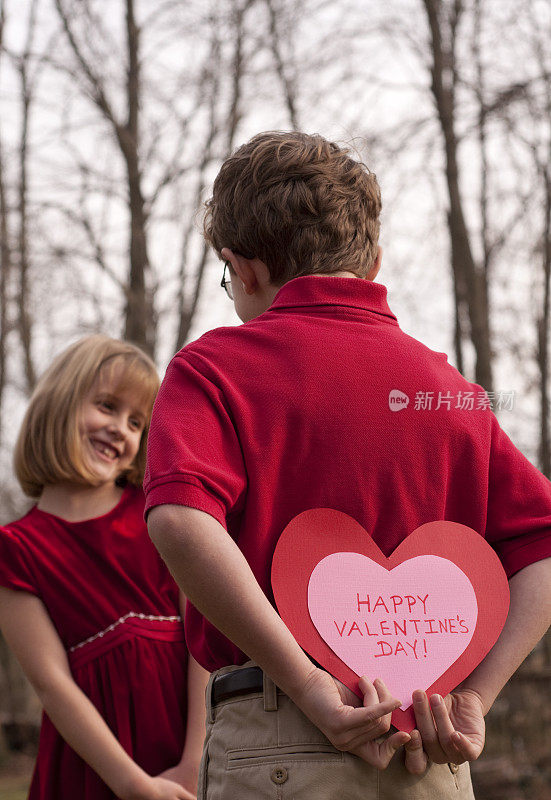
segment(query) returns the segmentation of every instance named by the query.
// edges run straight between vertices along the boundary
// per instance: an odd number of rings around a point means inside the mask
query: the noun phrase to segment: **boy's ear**
[[[223,248],[220,252],[221,257],[231,265],[232,271],[234,273],[238,273],[236,266],[239,258],[238,254],[235,253],[228,248]]]
[[[228,248],[221,249],[221,257],[230,263],[232,271],[241,283],[246,294],[253,294],[259,283],[255,266],[256,259],[248,259],[241,255],[232,251]]]
[[[375,260],[366,277],[367,280],[373,281],[377,275],[380,269],[382,260],[382,250],[381,246],[378,246],[377,253]]]

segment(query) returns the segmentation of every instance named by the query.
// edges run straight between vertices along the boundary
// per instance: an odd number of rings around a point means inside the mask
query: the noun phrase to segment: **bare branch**
[[[89,61],[85,57],[82,49],[79,45],[76,38],[71,24],[71,20],[63,5],[63,0],[55,0],[55,5],[65,33],[74,55],[87,82],[90,95],[103,114],[114,127],[115,131],[119,131],[123,127],[117,119],[110,102],[107,97],[105,88],[99,75],[94,69]]]
[[[178,305],[179,323],[174,350],[180,349],[187,338],[198,303],[208,256],[208,247],[205,241],[194,275],[194,287],[190,301],[186,301],[187,268],[189,255],[189,244],[194,227],[194,219],[191,215],[184,232],[181,248],[180,275],[179,280]],[[220,43],[217,27],[213,26],[209,61],[212,65],[209,109],[209,125],[207,138],[198,172],[198,178],[195,196],[194,207],[198,209],[204,192],[206,179],[206,172],[213,155],[213,148],[219,129],[216,113],[218,107],[220,87],[221,62]]]
[[[174,182],[189,170],[188,165],[181,165],[181,160],[184,148],[187,143],[187,132],[189,123],[192,117],[198,113],[208,89],[209,82],[212,82],[212,72],[214,65],[209,58],[205,67],[202,71],[198,82],[192,109],[186,117],[179,119],[179,133],[172,156],[169,160],[162,175],[146,201],[146,213],[149,214],[154,206],[163,190]]]
[[[288,74],[288,66],[285,62],[282,50],[282,44],[283,36],[280,31],[281,13],[281,6],[277,7],[277,0],[265,0],[269,15],[269,25],[271,49],[276,67],[276,71],[282,87],[289,117],[292,127],[296,130],[299,128],[296,99],[296,81],[290,78]],[[285,40],[289,40],[290,31],[286,31]]]
[[[106,253],[101,240],[96,234],[92,220],[85,206],[87,195],[84,185],[81,189],[78,205],[78,211],[72,207],[49,201],[42,205],[42,212],[54,211],[62,216],[73,226],[83,231],[91,248],[93,259],[104,273],[112,280],[114,284],[124,295],[127,291],[126,283],[120,278],[109,264]],[[70,248],[54,246],[53,250],[58,258],[67,255]],[[79,257],[90,259],[89,255],[79,251]]]

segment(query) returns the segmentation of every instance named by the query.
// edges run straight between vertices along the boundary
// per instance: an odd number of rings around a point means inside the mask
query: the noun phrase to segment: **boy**
[[[445,359],[402,332],[386,301],[386,287],[374,282],[382,263],[378,242],[381,202],[376,177],[344,150],[320,137],[294,133],[260,133],[223,164],[206,208],[205,235],[225,264],[223,281],[244,325],[212,331],[179,352],[169,367],[155,407],[150,436],[146,488],[150,534],[191,603],[186,621],[189,650],[213,674],[208,692],[208,727],[199,796],[209,798],[347,798],[472,797],[468,763],[480,754],[484,741],[484,717],[501,688],[546,630],[551,620],[551,503],[549,482],[513,447],[486,406],[463,409],[457,399],[482,389],[466,381]],[[464,523],[484,536],[497,551],[511,579],[511,612],[499,641],[471,676],[446,699],[413,693],[418,731],[390,733],[390,714],[404,699],[393,697],[381,681],[360,680],[364,704],[305,656],[274,609],[269,575],[274,548],[283,529],[299,512],[316,507],[334,508],[356,518],[387,555],[421,523],[443,519]],[[412,401],[418,391],[433,392],[434,407],[391,410],[390,396],[397,388]]]

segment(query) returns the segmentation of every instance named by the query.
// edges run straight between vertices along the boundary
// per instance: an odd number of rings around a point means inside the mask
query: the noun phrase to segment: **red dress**
[[[143,519],[144,498],[141,489],[126,487],[117,506],[104,516],[80,522],[69,522],[33,507],[23,518],[0,529],[0,585],[36,594],[44,603],[66,649],[75,681],[91,700],[128,754],[151,776],[175,765],[181,757],[185,736],[187,688],[187,654],[183,626],[179,616],[178,589],[149,538]],[[28,800],[110,800],[115,797],[105,783],[66,743],[44,713],[35,770]]]

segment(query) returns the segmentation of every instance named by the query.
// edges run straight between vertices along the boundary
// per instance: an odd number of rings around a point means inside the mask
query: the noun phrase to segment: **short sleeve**
[[[25,591],[39,596],[39,592],[30,561],[30,557],[24,545],[16,534],[8,529],[0,528],[0,585],[14,590]]]
[[[485,536],[498,554],[509,577],[530,564],[551,556],[551,482],[533,466],[513,444],[494,418],[493,422],[489,477],[487,520]]]
[[[227,402],[222,391],[202,370],[200,360],[183,350],[170,363],[155,403],[148,439],[147,465],[144,483],[146,499],[146,514],[154,506],[165,504],[185,505],[207,512],[226,527],[226,516],[238,511],[245,495],[247,482],[242,450]]]

